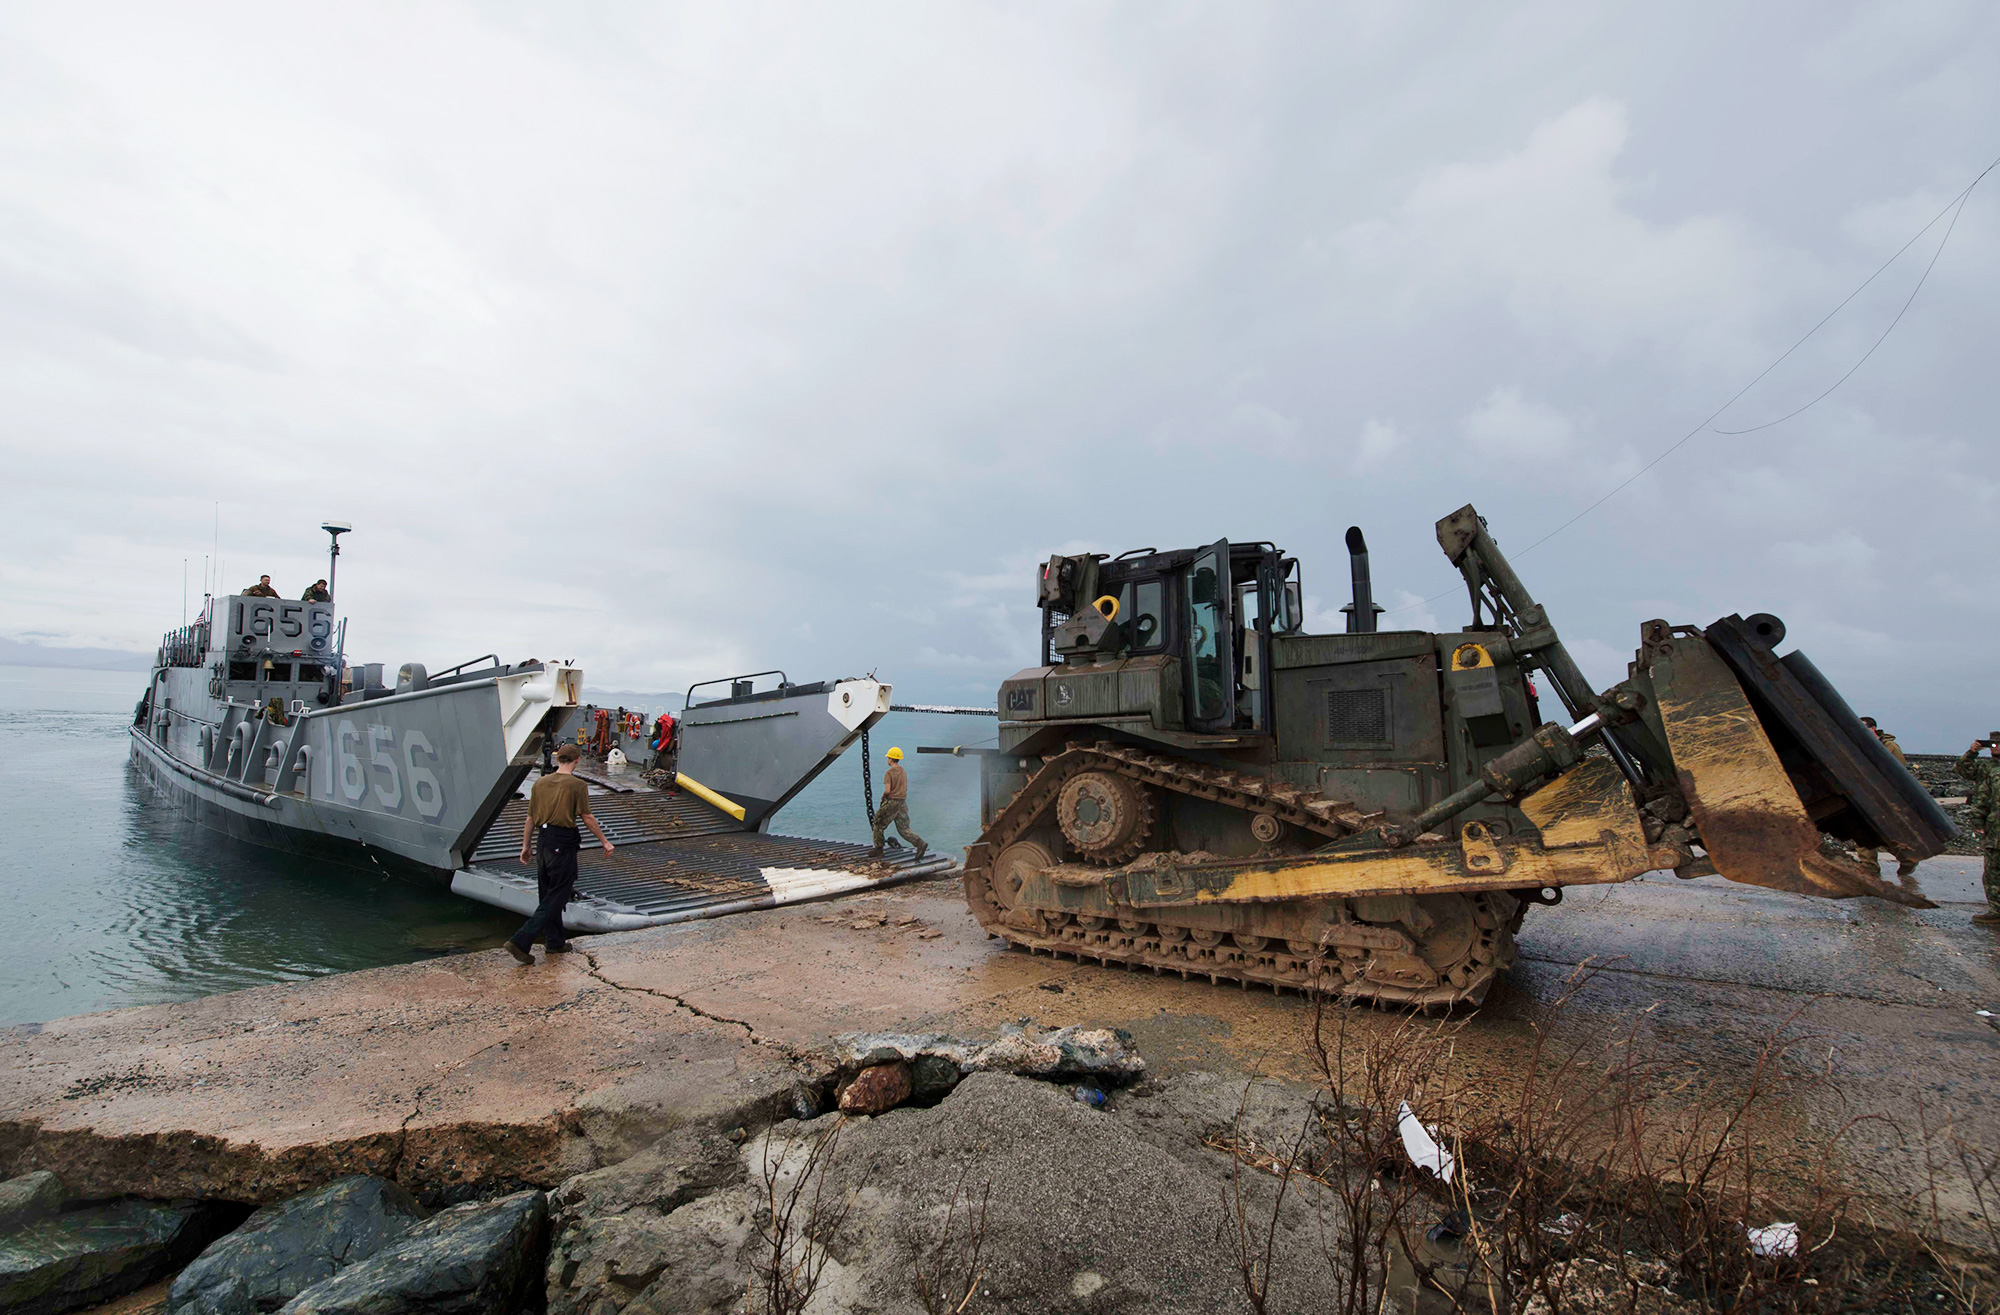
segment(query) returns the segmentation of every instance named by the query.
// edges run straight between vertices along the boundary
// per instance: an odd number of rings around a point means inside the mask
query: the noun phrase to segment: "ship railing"
[[[785,671],[774,669],[698,682],[691,686],[684,697],[684,707],[691,708],[697,706],[693,700],[694,691],[715,685],[729,685],[731,692],[726,698],[705,700],[710,703],[732,702],[746,698],[757,697],[750,688],[755,679],[773,674],[779,677],[777,689],[763,692],[763,697],[774,697],[781,694],[791,686]]]
[[[504,666],[497,653],[489,653],[427,675],[426,681],[429,686],[456,683],[477,677],[483,678],[489,671],[498,674]],[[488,664],[481,668],[480,663]]]
[[[166,666],[190,668],[202,666],[208,646],[209,624],[205,619],[168,632],[164,635],[160,649],[161,664]]]

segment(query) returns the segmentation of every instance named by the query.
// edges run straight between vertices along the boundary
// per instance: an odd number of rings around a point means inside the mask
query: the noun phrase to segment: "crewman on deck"
[[[654,751],[653,767],[670,773],[674,771],[678,747],[678,723],[670,713],[663,711],[655,720],[650,746]]]
[[[566,743],[554,751],[556,772],[542,776],[531,790],[520,855],[522,865],[534,862],[537,867],[539,906],[505,947],[520,964],[533,965],[532,947],[538,935],[545,939],[549,956],[568,951],[562,911],[572,897],[578,876],[579,822],[590,827],[609,857],[616,849],[591,812],[587,783],[574,774],[582,754],[576,745]]]
[[[1863,716],[1859,720],[1884,746],[1895,760],[1907,770],[1909,766],[1907,758],[1893,735],[1880,729],[1874,718]],[[1917,870],[1918,864],[1908,859],[1899,859],[1897,874],[1908,885],[1908,880]],[[1871,847],[1861,846],[1858,851],[1864,862],[1874,865],[1879,863],[1878,851]]]
[[[1907,758],[1893,734],[1880,729],[1874,718],[1864,716],[1859,719],[1878,739],[1896,760],[1907,769],[1909,765]]]
[[[886,755],[890,765],[884,777],[882,798],[875,811],[872,825],[873,845],[869,857],[882,858],[886,828],[893,822],[903,839],[914,847],[914,859],[921,860],[927,851],[927,844],[911,827],[907,803],[908,789],[907,773],[901,764],[904,755],[900,747],[891,747]]]
[[[1984,838],[1983,886],[1989,907],[1987,911],[1972,918],[1973,923],[1991,927],[2000,926],[2000,788],[2000,762],[1995,762],[1995,755],[2000,755],[2000,732],[1994,738],[1975,740],[1957,762],[1955,772],[1970,783],[1967,815],[1973,830]],[[1977,757],[1983,748],[1990,755],[1984,759]]]
[[[320,579],[308,588],[302,596],[302,601],[313,602],[330,602],[330,596],[326,579]]]
[[[267,574],[260,577],[260,582],[245,589],[240,596],[251,597],[279,598],[280,594],[272,585],[270,576]]]

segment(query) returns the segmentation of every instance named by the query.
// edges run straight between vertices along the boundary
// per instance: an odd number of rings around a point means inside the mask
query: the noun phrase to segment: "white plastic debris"
[[[1992,1018],[1996,1016],[1993,1011],[1985,1009],[1976,1010],[1976,1016],[1984,1018]]]
[[[1747,1229],[1747,1234],[1752,1254],[1761,1257],[1791,1257],[1797,1255],[1798,1239],[1798,1224],[1790,1222],[1779,1222],[1760,1228]]]
[[[1447,1184],[1452,1180],[1455,1170],[1455,1162],[1450,1153],[1438,1144],[1431,1132],[1417,1119],[1406,1101],[1399,1106],[1398,1122],[1399,1132],[1407,1153],[1416,1166],[1431,1171]]]

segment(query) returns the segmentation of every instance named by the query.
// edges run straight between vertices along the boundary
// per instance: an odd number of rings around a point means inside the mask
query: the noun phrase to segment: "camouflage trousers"
[[[925,847],[925,842],[914,831],[911,826],[906,800],[899,798],[884,798],[876,808],[872,825],[873,845],[879,849],[883,844],[886,831],[892,823],[905,841],[917,848]]]
[[[1996,912],[2000,912],[2000,846],[1989,846],[1985,851],[1984,858],[1983,881],[1985,895],[1991,909]]]

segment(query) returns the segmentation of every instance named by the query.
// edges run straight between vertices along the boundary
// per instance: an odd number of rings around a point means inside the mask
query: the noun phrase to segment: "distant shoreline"
[[[31,642],[0,638],[0,666],[18,666],[50,669],[143,672],[150,669],[153,657],[150,653],[106,649],[45,646]]]

